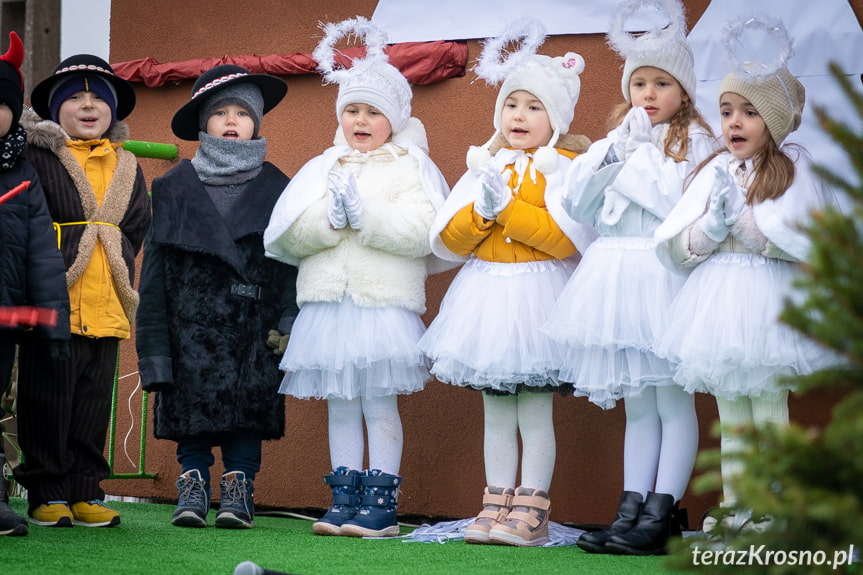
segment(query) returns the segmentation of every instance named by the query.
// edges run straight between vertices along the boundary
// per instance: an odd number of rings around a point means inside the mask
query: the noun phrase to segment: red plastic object
[[[9,327],[13,327],[25,326],[32,327],[38,325],[43,325],[51,327],[56,326],[58,314],[56,310],[29,306],[16,306],[12,307],[0,307],[0,326]]]
[[[19,184],[0,197],[0,205],[26,189],[30,185],[31,181],[24,181]]]

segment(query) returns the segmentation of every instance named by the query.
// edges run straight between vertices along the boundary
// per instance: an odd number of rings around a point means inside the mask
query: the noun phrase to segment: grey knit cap
[[[216,93],[200,108],[199,117],[200,130],[206,132],[207,122],[214,111],[219,107],[230,104],[235,104],[243,107],[251,116],[254,122],[254,129],[253,138],[257,138],[260,130],[264,106],[264,100],[260,89],[255,84],[242,82],[226,88]]]

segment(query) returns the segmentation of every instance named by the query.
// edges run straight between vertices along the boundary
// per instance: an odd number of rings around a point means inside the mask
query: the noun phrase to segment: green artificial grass
[[[210,526],[204,529],[180,528],[170,525],[173,505],[142,503],[124,503],[111,501],[107,504],[121,512],[122,524],[114,528],[53,528],[30,525],[30,534],[24,537],[0,537],[0,573],[19,575],[148,575],[153,574],[200,575],[232,575],[236,566],[243,561],[252,561],[265,569],[300,575],[345,575],[374,573],[381,575],[474,575],[560,574],[649,575],[664,573],[661,557],[632,557],[588,554],[575,547],[525,548],[468,545],[460,541],[426,543],[396,539],[376,540],[312,535],[310,521],[267,514],[256,516],[256,528],[249,530],[225,530],[212,527],[215,512],[211,510],[208,519]],[[26,500],[12,497],[11,507],[22,516],[26,511]]]

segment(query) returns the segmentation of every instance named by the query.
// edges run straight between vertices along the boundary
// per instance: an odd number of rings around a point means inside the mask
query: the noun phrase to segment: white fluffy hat
[[[339,119],[345,107],[353,103],[364,103],[379,109],[390,122],[393,135],[405,129],[411,116],[412,91],[409,84],[399,70],[390,64],[384,50],[387,43],[386,34],[364,17],[359,16],[336,24],[330,23],[323,26],[324,37],[312,54],[327,83],[339,83],[339,91],[336,103],[336,112]],[[364,58],[353,60],[350,69],[336,68],[334,45],[342,38],[352,36],[364,39],[367,50]]]
[[[764,121],[775,144],[779,146],[789,134],[800,126],[805,102],[805,87],[787,68],[787,62],[793,54],[792,41],[781,21],[764,16],[751,16],[730,22],[723,31],[723,42],[727,58],[733,69],[721,82],[718,97],[727,92],[733,92],[747,99],[755,108]],[[776,52],[768,59],[762,54],[739,53],[740,49],[746,51],[747,42],[742,38],[748,34],[756,35],[760,33],[766,34]]]
[[[554,57],[535,54],[536,49],[545,39],[545,29],[539,21],[528,18],[511,23],[502,35],[486,41],[474,72],[492,86],[502,81],[496,101],[493,124],[496,131],[490,140],[480,148],[472,147],[468,154],[468,165],[472,170],[481,169],[489,156],[488,148],[500,132],[503,107],[508,96],[516,91],[523,90],[532,94],[541,101],[548,114],[553,134],[548,144],[538,150],[534,156],[535,166],[542,172],[547,173],[557,167],[557,153],[553,147],[561,135],[567,132],[574,116],[574,110],[580,94],[580,77],[585,65],[583,57],[575,52],[567,52],[564,56]],[[521,42],[519,49],[503,58],[503,52],[507,44]]]
[[[631,102],[629,84],[632,73],[640,67],[647,66],[660,69],[670,74],[678,81],[689,96],[694,106],[696,95],[696,79],[694,69],[694,57],[686,36],[686,25],[683,6],[679,0],[628,0],[620,9],[612,20],[607,38],[611,47],[625,59],[621,83],[622,92],[627,102]],[[627,29],[634,24],[630,21],[637,18],[641,26],[647,30],[638,35]]]

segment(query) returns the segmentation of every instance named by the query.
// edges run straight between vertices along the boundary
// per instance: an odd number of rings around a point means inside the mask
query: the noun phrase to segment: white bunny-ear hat
[[[472,147],[468,154],[468,167],[474,170],[481,169],[488,160],[488,148],[500,132],[503,107],[508,96],[516,91],[522,90],[532,94],[541,101],[549,116],[553,134],[547,145],[539,149],[534,156],[535,166],[545,174],[557,167],[557,153],[553,147],[561,135],[567,132],[574,116],[574,110],[580,94],[580,77],[585,65],[583,57],[575,52],[567,52],[564,56],[552,57],[534,53],[546,38],[545,28],[538,20],[528,18],[512,22],[501,35],[485,42],[475,73],[489,84],[502,83],[499,89],[494,112],[495,133],[489,141],[481,147]],[[505,52],[507,45],[520,42],[515,52]]]

